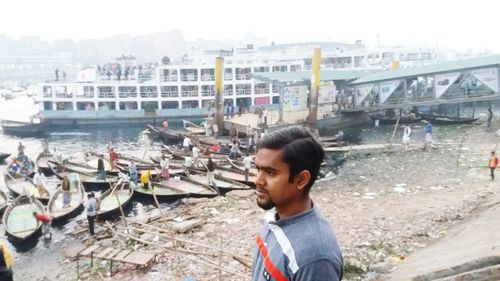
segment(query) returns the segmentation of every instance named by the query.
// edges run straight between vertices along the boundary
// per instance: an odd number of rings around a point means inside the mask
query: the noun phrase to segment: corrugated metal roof
[[[252,77],[258,80],[278,82],[278,83],[297,82],[311,79],[311,71],[301,71],[297,72],[272,72],[252,73]],[[329,81],[350,80],[362,77],[373,72],[358,70],[321,70],[320,79],[322,81]]]
[[[500,55],[495,55],[493,56],[487,56],[453,61],[409,68],[384,71],[364,76],[350,83],[351,84],[358,84],[390,80],[407,77],[417,76],[427,74],[431,74],[464,70],[462,69],[478,68],[490,66],[500,65]]]

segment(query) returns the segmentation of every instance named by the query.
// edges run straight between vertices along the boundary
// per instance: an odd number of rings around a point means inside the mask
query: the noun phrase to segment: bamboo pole
[[[223,247],[222,248],[223,244],[223,237],[221,237],[220,249],[219,256],[219,262],[218,269],[219,281],[221,281],[221,269],[222,265]]]
[[[153,234],[175,241],[180,242],[197,246],[209,249],[215,251],[219,251],[220,249],[199,243],[180,238],[177,238],[171,235],[166,234],[147,230],[145,229],[140,229],[132,227],[130,227],[127,229],[140,232]],[[227,250],[223,250],[223,254],[224,254],[237,260],[238,261],[245,261],[250,263],[253,262],[249,259],[245,257],[236,255],[231,252]],[[165,231],[156,227],[145,224],[139,222],[135,222],[137,223],[145,226],[149,226],[152,228],[158,229],[162,232],[164,232]],[[129,220],[131,219],[126,218]]]
[[[250,278],[247,276],[242,274],[223,267],[220,267],[210,262],[206,261],[201,261],[192,257],[188,256],[184,256],[187,258],[196,262],[219,269],[228,273],[244,278],[249,280]],[[163,248],[168,250],[172,250],[164,245],[159,243],[150,242],[136,237],[135,236],[118,233],[118,235],[125,237],[144,244],[158,247]],[[196,252],[197,255],[200,252]]]
[[[111,225],[107,220],[106,223],[106,224],[111,233],[113,237],[114,238],[119,242],[123,249],[127,248],[126,247],[126,244],[120,239],[119,238],[115,232]]]

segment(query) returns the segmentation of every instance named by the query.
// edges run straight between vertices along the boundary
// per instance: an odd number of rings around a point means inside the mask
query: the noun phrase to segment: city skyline
[[[500,53],[500,40],[492,36],[491,28],[495,23],[495,9],[498,4],[492,1],[480,0],[474,2],[474,6],[482,8],[476,11],[469,6],[455,5],[445,2],[425,0],[406,4],[394,0],[337,2],[316,0],[304,1],[294,0],[285,2],[256,0],[251,2],[220,0],[210,2],[191,0],[179,2],[156,2],[151,0],[135,1],[103,1],[91,0],[79,2],[56,0],[39,1],[27,0],[3,2],[2,7],[9,12],[0,18],[0,33],[16,38],[22,36],[36,36],[48,41],[71,39],[78,41],[85,39],[101,39],[120,34],[145,35],[174,30],[182,30],[185,40],[205,39],[210,40],[241,40],[246,37],[264,39],[268,42],[287,43],[325,41],[352,43],[356,40],[361,40],[369,46],[383,45],[387,46],[402,45],[410,47],[434,47],[454,49],[460,51],[471,49],[476,52],[490,51]]]

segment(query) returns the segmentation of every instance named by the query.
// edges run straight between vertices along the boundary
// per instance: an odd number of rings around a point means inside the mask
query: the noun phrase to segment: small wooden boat
[[[9,202],[9,198],[6,192],[0,189],[0,212],[3,211],[8,204]]]
[[[183,140],[184,136],[183,132],[178,131],[170,129],[166,129],[161,127],[149,125],[147,125],[148,128],[150,132],[158,137],[163,141],[169,142]]]
[[[38,222],[36,218],[33,216],[33,212],[44,213],[44,206],[38,199],[32,199],[34,203],[31,203],[29,198],[23,195],[15,199],[12,203],[8,205],[3,215],[2,220],[5,229],[7,233],[15,238],[22,240],[26,240],[40,230],[42,224]]]
[[[238,161],[231,159],[228,157],[227,159],[231,167],[239,171],[244,172],[245,170],[243,163],[240,161]],[[257,175],[258,171],[257,169],[252,167],[249,171],[251,175]]]
[[[4,134],[8,134],[13,135],[25,137],[30,136],[40,136],[45,133],[47,129],[47,125],[44,123],[33,123],[17,121],[9,120],[1,120],[0,125],[2,127]]]
[[[55,161],[55,160],[54,156],[50,153],[42,153],[44,152],[40,153],[36,159],[36,166],[37,168],[42,170],[42,172],[45,176],[49,176],[53,175],[53,173],[48,164],[49,161]]]
[[[33,177],[35,172],[34,173],[35,164],[32,160],[27,157],[17,157],[15,161],[14,161],[8,165],[7,169],[11,174],[14,177]]]
[[[245,180],[245,177],[244,172],[236,169],[227,168],[223,167],[217,165],[215,170],[214,171],[214,175],[218,175],[225,178],[232,180],[237,181],[252,187],[255,187],[255,182],[257,175],[253,173],[249,173],[249,175],[248,180]],[[188,169],[191,170],[197,170],[195,169]]]
[[[171,155],[172,155],[173,159],[184,160],[186,156],[189,156],[183,150],[179,149],[172,149],[171,147],[164,145],[163,147],[166,152]],[[216,162],[226,162],[227,160],[227,155],[225,154],[210,153],[213,161]],[[209,156],[205,155],[200,151],[199,155],[199,159],[208,159]],[[192,153],[188,154],[191,155],[191,154]]]
[[[100,200],[100,207],[96,214],[100,217],[109,216],[117,211],[121,208],[125,207],[130,201],[134,193],[134,189],[130,187],[129,183],[122,182],[118,182],[116,186],[105,191],[99,196]]]
[[[0,152],[0,163],[4,161],[12,154],[9,153],[4,153]]]
[[[417,116],[397,116],[389,117],[383,115],[379,115],[377,114],[375,115],[369,115],[374,121],[379,119],[379,124],[384,125],[394,125],[398,122],[398,124],[408,124],[420,122],[422,119],[422,117],[417,115]],[[399,117],[399,123],[398,121],[398,117]]]
[[[214,173],[214,179],[215,185],[211,185],[215,189],[220,191],[218,192],[224,193],[233,190],[246,190],[251,189],[251,187],[240,182],[225,178],[221,176]],[[205,172],[200,172],[190,171],[189,178],[193,180],[201,183],[206,185],[210,185],[208,182],[207,173]]]
[[[54,221],[62,220],[67,218],[73,214],[76,214],[78,210],[82,207],[84,200],[85,194],[85,190],[83,186],[77,173],[73,173],[69,175],[70,182],[71,200],[69,207],[63,207],[63,191],[61,186],[54,192],[49,201],[47,206],[47,210],[49,214],[53,217]]]
[[[151,182],[152,187],[156,196],[158,200],[173,200],[182,198],[187,197],[214,197],[219,194],[213,188],[209,186],[182,176],[175,176],[177,177],[172,177],[168,180],[156,181]],[[153,195],[153,190],[148,188],[144,188],[140,186],[136,186],[135,191],[140,194],[146,195],[152,197]]]
[[[43,195],[39,194],[39,193],[35,186],[30,178],[26,177],[14,177],[9,171],[5,171],[5,176],[4,178],[7,189],[16,196],[25,195],[26,191],[31,193],[33,196],[44,204],[47,204],[50,198],[51,194],[50,190],[45,190],[49,193],[48,197],[45,193]]]
[[[433,124],[443,125],[462,124],[469,124],[474,122],[478,120],[480,118],[464,117],[454,117],[429,114],[420,113],[423,118],[427,121],[431,122]]]
[[[182,120],[183,122],[183,126],[185,130],[192,134],[205,134],[206,131],[204,127],[196,124],[190,121],[186,120]]]
[[[109,158],[103,157],[103,160],[104,168],[107,174],[112,175],[116,175],[120,172],[120,168],[118,164],[117,165],[115,168],[116,169],[111,169],[111,164],[109,160]],[[97,172],[98,160],[100,158],[92,156],[87,162],[86,160],[86,165],[82,165],[92,168],[95,172]]]
[[[96,190],[100,190],[107,189],[113,185],[113,183],[117,182],[118,178],[115,176],[106,176],[105,180],[97,179],[97,173],[89,173],[79,172],[68,169],[63,165],[59,165],[53,162],[49,162],[48,164],[51,169],[56,176],[62,180],[65,175],[68,176],[72,172],[77,172],[84,187],[88,189]]]

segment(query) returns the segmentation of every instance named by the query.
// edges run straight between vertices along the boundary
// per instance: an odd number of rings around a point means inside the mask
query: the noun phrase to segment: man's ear
[[[303,190],[304,188],[309,182],[311,178],[311,175],[309,171],[307,170],[303,170],[296,176],[295,180],[297,185],[297,189],[299,190]]]

